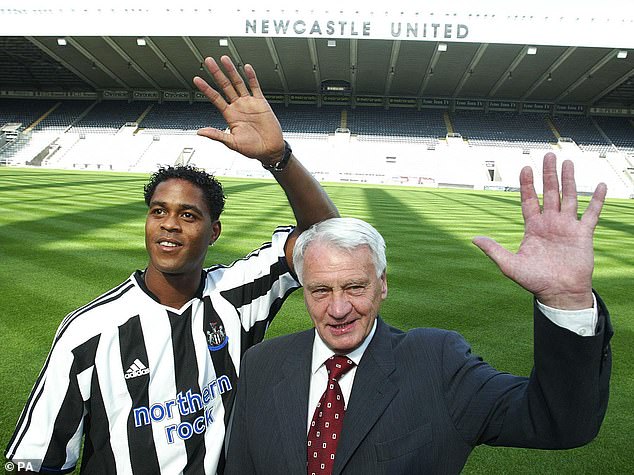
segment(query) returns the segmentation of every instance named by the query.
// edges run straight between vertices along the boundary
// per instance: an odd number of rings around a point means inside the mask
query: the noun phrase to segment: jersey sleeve
[[[73,470],[78,460],[83,432],[84,402],[89,398],[90,378],[93,366],[87,368],[80,353],[60,327],[50,352],[38,377],[17,423],[15,431],[5,451],[6,458],[17,464],[18,462],[29,463],[28,467],[43,473],[67,473]]]
[[[244,258],[233,263],[223,274],[222,290],[221,295],[234,306],[239,313],[243,329],[247,332],[251,331],[255,326],[262,327],[261,335],[259,339],[263,338],[263,332],[280,308],[283,302],[293,290],[297,289],[300,285],[295,275],[290,269],[285,256],[285,247],[288,237],[295,228],[291,226],[279,227],[274,231],[271,241],[264,244]]]

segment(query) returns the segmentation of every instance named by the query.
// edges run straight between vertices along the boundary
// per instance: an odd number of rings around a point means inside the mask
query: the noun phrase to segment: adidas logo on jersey
[[[124,377],[127,379],[131,379],[140,376],[144,375],[149,374],[150,370],[137,358],[125,373]]]

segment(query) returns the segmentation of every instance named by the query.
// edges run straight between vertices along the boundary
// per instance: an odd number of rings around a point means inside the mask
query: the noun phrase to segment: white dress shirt
[[[537,300],[537,305],[544,315],[557,325],[585,337],[594,336],[598,318],[598,314],[596,298],[593,293],[593,308],[572,311],[557,309],[544,305]],[[323,341],[317,332],[315,332],[312,355],[307,424],[307,435],[317,405],[326,388],[328,380],[327,372],[324,362],[335,354]],[[354,367],[338,379],[344,399],[344,404],[346,408],[349,400],[356,371],[364,352],[374,336],[378,324],[375,319],[372,329],[361,345],[346,356],[355,363]]]

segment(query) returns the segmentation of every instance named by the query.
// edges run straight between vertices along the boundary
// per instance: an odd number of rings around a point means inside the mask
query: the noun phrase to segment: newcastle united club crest
[[[211,330],[206,332],[207,335],[208,347],[210,351],[216,351],[221,349],[225,347],[228,341],[228,338],[225,332],[224,326],[220,323],[214,322],[210,322]]]

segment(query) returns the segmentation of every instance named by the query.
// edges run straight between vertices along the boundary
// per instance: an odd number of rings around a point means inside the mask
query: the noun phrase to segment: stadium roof
[[[200,2],[182,1],[175,7],[156,3],[146,7],[135,4],[104,8],[93,6],[58,8],[32,6],[11,8],[0,2],[0,18],[5,36],[0,37],[0,93],[6,96],[8,91],[135,92],[137,96],[194,97],[191,78],[196,75],[209,76],[201,67],[204,56],[230,55],[238,65],[253,64],[266,94],[311,99],[326,94],[349,96],[359,103],[389,98],[453,100],[535,102],[634,109],[634,21],[631,10],[602,13],[582,12],[529,14],[521,11],[474,9],[458,11],[427,5],[425,10],[356,10],[349,7],[323,9],[202,8]]]

